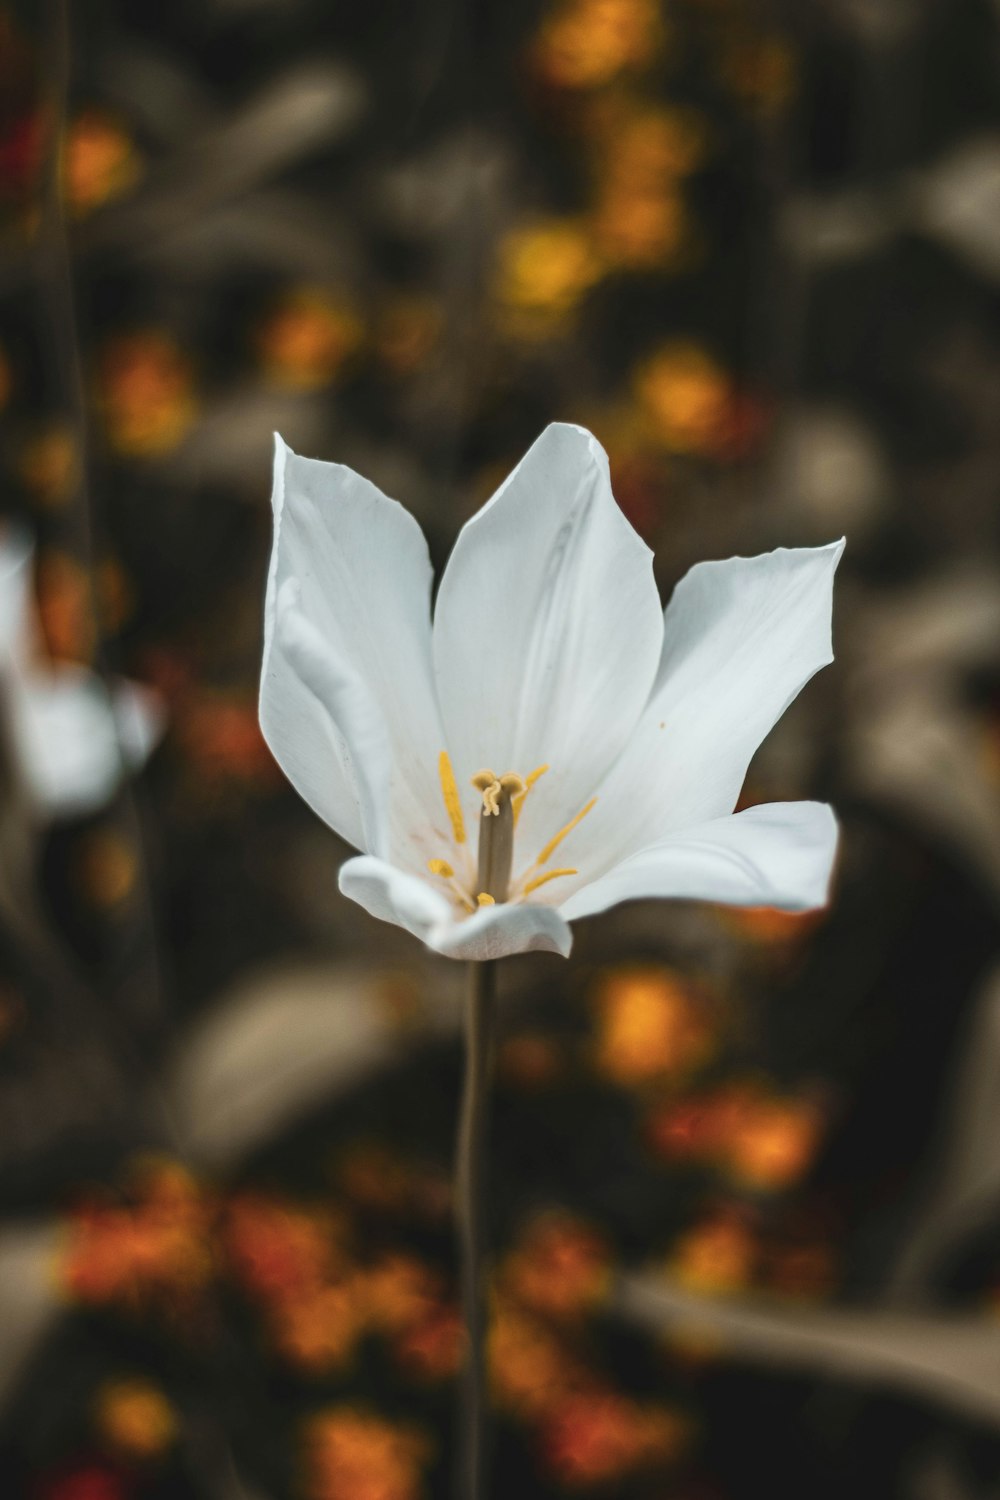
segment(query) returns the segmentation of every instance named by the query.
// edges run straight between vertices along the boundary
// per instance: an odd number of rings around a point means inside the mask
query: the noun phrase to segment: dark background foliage
[[[337,895],[341,846],[284,784],[255,727],[272,430],[299,451],[352,464],[416,512],[440,566],[457,530],[550,419],[585,422],[608,448],[618,501],[653,549],[664,596],[694,560],[849,537],[835,604],[836,663],[809,686],[750,767],[746,801],[819,796],[835,803],[845,830],[834,901],[821,918],[638,904],[580,925],[573,956],[506,965],[491,1166],[498,1495],[612,1494],[646,1500],[836,1497],[966,1500],[998,1493],[998,1226],[1000,757],[997,401],[1000,397],[1000,11],[986,0],[578,0],[331,6],[316,0],[206,0],[172,5],[50,1],[0,6],[0,386],[4,515],[34,536],[40,672],[76,663],[153,689],[166,727],[147,764],[95,813],[40,822],[5,773],[0,831],[0,1491],[45,1499],[404,1500],[448,1493],[456,1334],[448,1185],[459,1072],[459,973]]]

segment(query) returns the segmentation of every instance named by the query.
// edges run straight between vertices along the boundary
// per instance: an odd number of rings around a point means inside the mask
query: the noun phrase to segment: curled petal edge
[[[365,855],[347,861],[340,869],[339,890],[378,919],[395,923],[421,939],[429,948],[447,957],[462,960],[487,961],[530,951],[551,951],[566,957],[571,950],[572,936],[568,924],[553,907],[525,904],[503,904],[484,908],[463,920],[455,920],[452,904],[420,879],[374,857]]]

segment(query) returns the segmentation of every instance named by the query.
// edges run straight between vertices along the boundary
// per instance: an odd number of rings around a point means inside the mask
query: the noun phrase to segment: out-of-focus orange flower
[[[602,188],[591,217],[595,245],[609,264],[631,270],[669,268],[687,242],[690,226],[690,218],[681,194],[674,188],[646,192],[617,183],[611,183]]]
[[[598,1305],[607,1288],[611,1266],[609,1249],[602,1236],[589,1225],[562,1213],[550,1213],[533,1222],[501,1264],[501,1276],[506,1292],[534,1312],[559,1319],[576,1316]]]
[[[49,654],[56,659],[90,662],[96,642],[95,603],[88,573],[82,564],[65,552],[47,551],[40,555],[36,575],[37,601],[42,632]]]
[[[121,904],[134,889],[139,870],[136,851],[122,836],[111,829],[99,829],[91,833],[82,843],[77,860],[78,879],[85,895],[92,905],[100,909],[109,910]]]
[[[567,1352],[560,1339],[539,1320],[508,1303],[501,1302],[489,1332],[489,1365],[493,1387],[498,1402],[523,1418],[536,1419],[548,1410],[552,1404],[568,1393],[586,1388],[592,1383],[573,1356]]]
[[[759,1247],[756,1235],[742,1218],[730,1212],[719,1211],[689,1229],[678,1239],[669,1258],[667,1269],[674,1279],[689,1290],[710,1295],[720,1295],[741,1290],[752,1282],[759,1256]]]
[[[308,1208],[249,1193],[236,1196],[228,1206],[222,1235],[226,1253],[238,1281],[263,1304],[264,1317],[280,1351],[297,1367],[313,1374],[341,1368],[350,1358],[369,1318],[365,1283],[345,1253],[343,1223],[325,1209]]]
[[[648,1123],[648,1136],[655,1148],[671,1159],[711,1162],[742,1186],[758,1191],[781,1191],[799,1180],[815,1156],[822,1127],[822,1113],[812,1100],[794,1097],[783,1097],[769,1091],[755,1081],[733,1083],[702,1096],[668,1104],[653,1112]]]
[[[725,1146],[725,1162],[730,1175],[742,1185],[758,1190],[775,1191],[786,1188],[799,1179],[814,1157],[820,1134],[821,1117],[816,1107],[808,1100],[763,1097],[748,1103],[739,1126],[730,1136]]]
[[[155,329],[116,336],[105,346],[99,364],[99,391],[109,442],[119,453],[138,458],[156,457],[175,447],[186,434],[196,416],[193,370],[190,363],[170,336]]]
[[[99,1391],[96,1403],[96,1418],[98,1429],[106,1442],[130,1458],[145,1459],[154,1458],[171,1446],[177,1434],[177,1419],[173,1407],[160,1389],[145,1379],[132,1378],[107,1383]]]
[[[61,506],[71,497],[79,476],[79,467],[76,445],[69,429],[62,425],[54,425],[26,443],[20,457],[19,470],[21,477],[40,505],[55,508]]]
[[[265,1299],[280,1299],[317,1288],[322,1284],[332,1265],[334,1245],[342,1232],[342,1225],[326,1210],[307,1209],[258,1194],[244,1193],[229,1199],[223,1225],[223,1245],[237,1278],[252,1294]]]
[[[708,148],[709,131],[705,118],[694,109],[660,106],[635,106],[631,101],[612,96],[595,104],[590,114],[590,131],[594,139],[599,180],[610,179],[645,191],[654,190],[687,177],[703,164]]]
[[[594,1048],[596,1067],[607,1077],[625,1086],[643,1084],[665,1074],[685,1072],[702,1063],[712,1050],[712,1035],[696,997],[678,976],[660,967],[626,967],[608,972],[598,980],[593,997],[597,1028]]]
[[[634,374],[634,390],[646,420],[649,439],[671,452],[709,454],[716,450],[725,419],[731,390],[728,376],[706,352],[696,344],[667,343],[641,363]]]
[[[499,249],[495,293],[501,312],[507,314],[506,328],[526,336],[544,336],[563,325],[585,295],[602,276],[604,269],[584,221],[569,219],[551,219],[512,230],[501,242]]]
[[[795,56],[787,41],[780,36],[759,34],[731,40],[722,52],[720,70],[722,81],[752,111],[767,118],[779,115],[788,107],[794,96],[797,82]]]
[[[257,331],[256,343],[263,370],[268,378],[284,388],[301,391],[319,389],[335,379],[348,359],[360,346],[364,331],[360,319],[347,305],[316,289],[300,289],[292,292],[267,316]]]
[[[313,1289],[282,1298],[271,1306],[267,1316],[277,1344],[291,1364],[314,1375],[340,1369],[348,1363],[366,1326],[367,1309],[355,1279],[348,1274],[343,1280],[330,1281]]]
[[[413,1256],[396,1253],[385,1256],[365,1273],[363,1281],[365,1297],[373,1326],[387,1333],[399,1333],[417,1324],[439,1300],[441,1292],[439,1280],[432,1271]]]
[[[204,1289],[216,1270],[212,1236],[212,1206],[194,1179],[177,1163],[150,1159],[137,1168],[129,1205],[85,1204],[72,1215],[66,1227],[66,1244],[59,1268],[61,1282],[70,1296],[87,1303],[117,1302],[133,1309],[159,1299],[170,1305],[183,1305]]]
[[[217,788],[219,784],[235,780],[250,783],[277,779],[275,763],[260,731],[256,704],[234,693],[206,688],[182,698],[173,714],[173,729],[176,742],[197,772],[201,786]]]
[[[632,269],[662,268],[675,259],[690,238],[690,217],[682,195],[681,180],[701,162],[705,147],[705,128],[699,117],[690,111],[659,109],[628,111],[618,107],[595,111],[591,125],[597,135],[595,200],[591,220],[595,241],[602,255],[612,264]]]
[[[133,142],[122,123],[105,111],[91,108],[86,110],[69,126],[65,140],[63,162],[64,193],[71,210],[81,216],[124,193],[133,186],[139,174],[139,158]]]
[[[429,300],[410,297],[391,300],[381,312],[375,338],[377,354],[385,366],[396,376],[411,375],[419,370],[433,349],[441,331],[443,319],[440,308]]]
[[[569,1487],[588,1486],[620,1479],[639,1469],[658,1467],[679,1457],[688,1439],[689,1423],[667,1408],[640,1405],[608,1390],[573,1394],[560,1401],[548,1414],[541,1435],[541,1447],[547,1466],[563,1484]]]
[[[349,1406],[333,1407],[311,1418],[305,1430],[306,1493],[310,1500],[418,1500],[423,1494],[422,1473],[431,1451],[428,1439],[417,1429],[389,1423],[376,1415]]]
[[[624,72],[647,66],[656,57],[664,39],[662,16],[657,0],[563,0],[543,24],[531,48],[531,60],[536,73],[549,85],[562,89],[591,89],[609,83]]]

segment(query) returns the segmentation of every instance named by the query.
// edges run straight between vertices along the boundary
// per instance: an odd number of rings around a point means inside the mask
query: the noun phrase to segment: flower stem
[[[487,1442],[487,1372],[486,1349],[487,1302],[484,1259],[485,1241],[485,1166],[493,1019],[496,991],[496,961],[470,962],[466,1026],[466,1058],[456,1160],[456,1195],[462,1307],[467,1337],[467,1353],[461,1395],[456,1500],[486,1500],[485,1461]]]

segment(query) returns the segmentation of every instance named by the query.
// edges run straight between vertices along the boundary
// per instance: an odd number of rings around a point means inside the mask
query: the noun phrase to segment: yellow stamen
[[[546,863],[560,843],[568,836],[592,809],[598,800],[594,796],[573,819],[548,842],[535,861],[536,867]]]
[[[430,873],[445,880],[450,887],[454,896],[465,909],[470,913],[475,911],[475,905],[463,889],[456,878],[452,866],[445,860],[438,858],[427,860],[427,868]]]
[[[550,765],[546,763],[538,767],[529,774],[524,783],[523,789],[518,795],[514,797],[512,805],[514,818],[514,823],[516,827],[525,801],[530,790],[537,780],[548,771]]]
[[[443,749],[439,756],[438,766],[440,783],[445,807],[452,825],[454,839],[457,844],[464,844],[466,837],[463,814],[457,785],[448,753]]]
[[[480,907],[488,906],[492,906],[496,904],[494,897],[486,892],[480,892],[477,897],[477,902]]]
[[[578,871],[572,868],[560,868],[535,877],[524,886],[521,894],[527,896],[540,887],[550,881],[560,877],[575,875]]]

